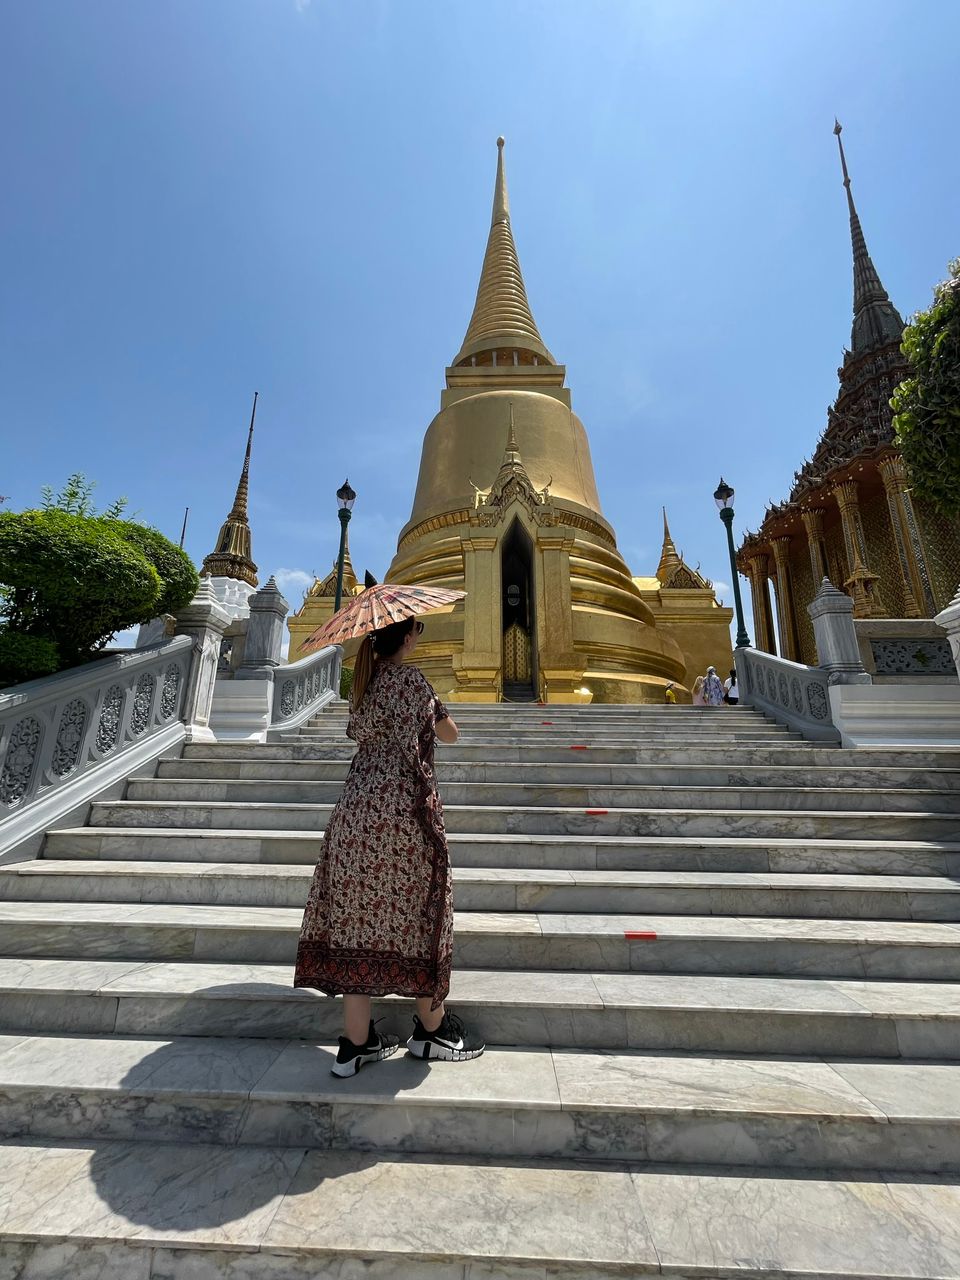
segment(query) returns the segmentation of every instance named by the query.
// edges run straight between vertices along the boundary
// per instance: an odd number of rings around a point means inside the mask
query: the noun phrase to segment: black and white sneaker
[[[340,1037],[336,1061],[331,1070],[332,1075],[343,1078],[356,1074],[364,1064],[384,1060],[397,1052],[400,1046],[399,1037],[393,1035],[376,1033],[375,1023],[371,1019],[367,1042],[360,1047],[345,1037]]]
[[[407,1042],[408,1051],[413,1055],[425,1060],[464,1061],[479,1057],[484,1052],[485,1044],[479,1038],[468,1033],[461,1019],[447,1011],[438,1029],[430,1033],[426,1030],[418,1017],[414,1016],[414,1033]]]

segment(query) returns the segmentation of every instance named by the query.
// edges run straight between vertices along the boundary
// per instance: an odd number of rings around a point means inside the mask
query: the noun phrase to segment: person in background
[[[706,705],[703,692],[705,677],[699,674],[694,683],[692,693],[692,705],[702,707]]]
[[[712,706],[720,706],[724,700],[724,688],[713,666],[709,666],[702,686],[703,705]]]
[[[739,698],[736,669],[732,669],[728,678],[724,683],[725,696],[724,699],[727,704],[734,706],[738,704]]]
[[[675,686],[672,682],[667,684],[665,691],[665,702],[669,705],[674,705],[677,701],[675,690]]]

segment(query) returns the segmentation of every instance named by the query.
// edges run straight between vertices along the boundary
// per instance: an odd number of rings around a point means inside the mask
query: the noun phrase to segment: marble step
[[[438,745],[436,756],[439,765],[472,761],[483,763],[557,763],[586,762],[606,764],[718,764],[717,752],[708,746],[695,746],[688,743],[672,747],[655,748],[635,742],[626,747],[591,746],[571,756],[572,745],[539,744],[534,752],[515,746],[476,747],[462,740],[454,746]],[[788,742],[782,745],[727,747],[721,760],[744,766],[757,765],[786,766],[790,765],[835,767],[846,764],[859,768],[886,767],[923,768],[935,761],[937,767],[960,769],[960,754],[956,750],[910,749],[865,749],[850,750],[804,742]],[[184,745],[181,759],[224,759],[268,761],[340,761],[352,757],[356,746],[348,740],[325,746],[294,736],[284,743],[197,743]]]
[[[714,786],[868,788],[905,788],[914,786],[942,791],[955,791],[960,808],[960,769],[937,768],[929,765],[909,767],[857,767],[849,762],[832,766],[804,764],[775,766],[768,763],[743,765],[734,760],[719,763],[637,764],[607,764],[594,761],[588,756],[582,760],[548,764],[536,761],[506,762],[453,762],[444,757],[437,760],[437,775],[441,786],[446,783],[508,783],[521,785]],[[342,782],[349,770],[350,761],[284,761],[225,756],[206,758],[194,756],[185,758],[163,757],[156,762],[158,779],[265,780]]]
[[[822,874],[769,874],[725,872],[587,871],[504,868],[459,868],[455,877],[455,899],[458,910],[487,912],[522,911],[722,915],[901,920],[960,921],[960,881],[946,877]],[[242,906],[304,907],[313,874],[313,865],[77,860],[43,859],[0,866],[0,900],[173,903]]]
[[[886,978],[904,981],[960,981],[960,924],[928,922],[634,914],[493,913],[455,912],[455,959],[460,968],[554,970]],[[302,916],[300,909],[173,904],[0,901],[0,954],[10,957],[85,958],[271,963],[293,963]]]
[[[537,727],[574,723],[604,727],[615,724],[683,723],[693,727],[700,723],[708,724],[722,716],[724,721],[732,725],[774,725],[778,722],[751,708],[724,706],[718,709],[706,708],[653,706],[629,708],[606,707],[600,715],[594,708],[567,708],[560,706],[533,706],[529,708],[498,712],[489,708],[469,708],[461,704],[449,703],[448,709],[459,724],[487,724],[497,727],[508,727],[514,724]],[[310,718],[306,723],[312,725],[347,724],[349,714],[343,710],[335,713],[323,712]]]
[[[15,1280],[346,1280],[646,1280],[656,1277],[736,1276],[743,1280],[918,1278],[956,1280],[960,1273],[960,1188],[956,1179],[882,1171],[844,1176],[757,1168],[735,1172],[696,1167],[661,1169],[638,1163],[610,1164],[400,1155],[195,1143],[34,1141],[25,1138],[0,1145],[2,1165],[18,1192],[0,1224],[0,1265]]]
[[[712,1053],[789,1054],[886,1059],[960,1061],[960,984],[807,978],[630,973],[540,972],[454,969],[450,1003],[489,1044]],[[291,965],[22,958],[0,958],[0,1031],[176,1036],[234,1036],[332,1041],[341,1032],[342,1003],[310,990],[293,988]],[[399,1033],[410,1021],[413,1002],[389,997],[375,1001],[375,1013]]]
[[[461,741],[480,746],[522,746],[530,751],[553,743],[624,746],[681,746],[688,745],[718,748],[755,745],[787,745],[802,742],[800,735],[783,730],[755,730],[710,734],[688,733],[681,729],[671,732],[666,730],[637,733],[622,732],[608,733],[578,730],[543,731],[538,734],[519,731],[463,731]],[[304,741],[319,744],[338,745],[348,739],[338,731],[303,729],[296,734],[283,734],[282,741]]]
[[[960,796],[956,790],[912,787],[851,786],[753,786],[731,781],[714,785],[609,785],[605,784],[447,781],[440,792],[446,805],[472,807],[491,806],[513,809],[537,807],[576,809],[700,808],[742,810],[798,809],[912,813],[941,813],[954,815],[960,833]],[[336,803],[342,789],[341,781],[325,781],[251,778],[131,778],[125,794],[128,801],[215,801],[240,803]]]
[[[0,1139],[163,1141],[304,1148],[308,1150],[540,1159],[582,1159],[741,1168],[777,1164],[780,1168],[960,1173],[960,1063],[868,1062],[778,1057],[651,1054],[633,1050],[490,1048],[481,1062],[430,1065],[403,1053],[345,1082],[330,1077],[336,1046],[312,1042],[240,1038],[0,1035]]]
[[[825,841],[781,839],[586,836],[453,833],[447,840],[454,868],[520,866],[529,869],[753,872],[783,874],[875,874],[960,877],[960,842],[929,841],[837,840]],[[323,834],[311,831],[187,829],[87,826],[49,831],[45,840],[44,857],[60,859],[181,862],[314,865],[320,855]]]
[[[704,836],[725,836],[848,839],[868,831],[873,840],[960,840],[960,817],[957,813],[838,810],[734,808],[604,808],[496,805],[469,806],[444,804],[446,830],[453,833],[494,834],[510,832],[516,834]],[[132,799],[94,802],[89,819],[94,826],[147,827],[207,827],[229,830],[248,828],[321,831],[332,809],[333,804],[228,800]]]

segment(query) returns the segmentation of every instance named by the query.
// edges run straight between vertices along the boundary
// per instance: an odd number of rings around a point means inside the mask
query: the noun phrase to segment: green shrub
[[[137,622],[144,622],[161,613],[175,614],[192,600],[199,585],[199,576],[193,562],[183,550],[154,528],[134,521],[110,519],[109,523],[125,540],[138,548],[158,572],[162,585],[161,594],[148,617],[133,619]]]
[[[59,669],[60,659],[56,644],[52,641],[43,637],[27,635],[2,626],[0,630],[0,688],[52,674]]]
[[[164,588],[160,575],[141,550],[121,534],[115,520],[84,517],[56,508],[18,513],[0,511],[0,580],[7,588],[3,601],[7,624],[14,631],[47,638],[56,644],[64,666],[72,666],[93,656],[113,633],[155,615]]]
[[[913,317],[903,333],[902,351],[911,365],[911,374],[896,388],[891,404],[895,412],[894,424],[915,497],[929,502],[939,513],[953,519],[960,515],[960,258],[949,264],[950,278],[935,286],[933,306]]]
[[[344,667],[341,668],[340,687],[340,697],[345,700],[349,700],[353,682],[354,672],[352,668]]]

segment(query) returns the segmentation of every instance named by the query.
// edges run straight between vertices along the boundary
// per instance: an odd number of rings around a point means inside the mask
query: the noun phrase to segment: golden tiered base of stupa
[[[662,702],[667,682],[684,683],[685,660],[678,644],[660,631],[618,551],[614,532],[600,513],[586,433],[571,409],[562,366],[512,365],[449,368],[441,411],[427,430],[412,517],[400,536],[398,550],[387,576],[390,581],[437,584],[467,591],[467,599],[448,614],[430,616],[416,659],[443,698],[453,701],[494,702],[511,694],[511,677],[527,673],[515,667],[518,628],[529,637],[529,679],[514,682],[528,695],[552,703],[601,702]]]

